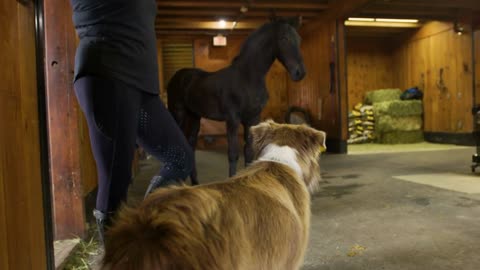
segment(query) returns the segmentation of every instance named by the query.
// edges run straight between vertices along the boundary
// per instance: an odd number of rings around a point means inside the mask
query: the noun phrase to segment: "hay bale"
[[[374,103],[389,101],[400,100],[400,95],[401,97],[402,91],[399,89],[379,89],[381,90],[370,91],[366,93],[365,99],[365,103],[368,104],[376,104]]]
[[[378,142],[382,144],[397,144],[416,143],[424,141],[423,131],[393,131],[395,132],[391,132],[383,133],[378,135]]]
[[[418,116],[394,117],[387,115],[382,115],[376,118],[376,122],[375,129],[377,133],[381,133],[395,131],[410,131],[421,130],[423,122],[422,117]]]
[[[419,116],[423,114],[423,106],[422,101],[418,100],[406,100],[404,101],[400,100],[398,101],[391,101],[376,103],[373,106],[375,117],[378,117],[382,115],[387,115],[399,117],[412,116]]]

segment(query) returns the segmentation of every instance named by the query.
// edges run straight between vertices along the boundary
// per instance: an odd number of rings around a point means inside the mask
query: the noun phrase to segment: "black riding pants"
[[[170,114],[157,95],[153,95],[132,89],[121,82],[92,76],[85,76],[75,81],[75,92],[81,107],[86,117],[89,128],[90,140],[98,171],[98,191],[96,205],[97,210],[104,212],[115,212],[122,202],[126,200],[128,188],[131,181],[131,170],[135,146],[136,142],[149,153],[164,163],[159,175],[167,179],[186,179],[193,167],[193,153],[183,134]]]

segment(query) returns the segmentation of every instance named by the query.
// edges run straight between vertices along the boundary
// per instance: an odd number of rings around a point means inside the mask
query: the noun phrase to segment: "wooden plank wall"
[[[394,82],[393,51],[391,39],[374,37],[349,37],[347,40],[347,68],[348,90],[348,109],[351,110],[355,104],[364,101],[366,92],[379,89],[390,88],[396,88]]]
[[[475,104],[476,104],[480,105],[480,30],[476,30],[474,33],[474,46],[475,76]]]
[[[16,1],[3,1],[0,5],[0,16],[2,20],[0,27],[0,66],[4,67],[0,73],[0,240],[0,269],[17,269],[21,270],[36,269],[46,269],[46,248],[45,241],[40,159],[39,132],[39,122],[37,96],[34,14],[33,1],[25,6]]]
[[[339,58],[338,48],[343,48],[343,34],[340,39],[337,36],[337,29],[339,29],[336,22],[323,23],[313,30],[302,34],[302,51],[307,73],[305,78],[299,82],[288,81],[288,98],[290,106],[299,106],[307,109],[311,115],[314,127],[327,132],[327,139],[337,141],[346,140],[346,135],[341,132],[342,125],[340,113],[339,92],[338,83],[343,81],[344,72],[340,72],[341,78],[337,77],[334,86],[335,88],[333,93],[330,92],[330,61],[336,61],[336,72],[346,66],[338,62]]]
[[[472,58],[472,36],[468,34],[460,36],[454,33],[452,23],[431,22],[412,35],[396,42],[399,46],[394,51],[394,84],[403,89],[418,85],[424,92],[424,131],[429,132],[470,133],[473,129],[471,110],[473,101],[472,96],[473,65]],[[444,74],[440,75],[442,69]]]

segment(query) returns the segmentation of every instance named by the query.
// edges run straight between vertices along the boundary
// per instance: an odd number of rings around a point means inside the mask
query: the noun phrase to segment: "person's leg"
[[[137,118],[141,102],[141,93],[130,89],[122,84],[114,81],[91,76],[87,76],[77,80],[75,84],[75,90],[78,100],[86,118],[89,128],[89,132],[92,150],[97,165],[98,181],[98,188],[95,215],[99,224],[99,232],[102,241],[104,225],[108,225],[110,217],[126,199],[128,189],[131,179],[131,167],[135,144],[138,119]]]
[[[146,195],[158,187],[173,184],[188,177],[193,167],[193,152],[182,132],[175,121],[158,96],[145,96],[144,101],[140,110],[138,130],[138,143],[149,153],[165,164],[158,174],[152,180],[147,190]]]

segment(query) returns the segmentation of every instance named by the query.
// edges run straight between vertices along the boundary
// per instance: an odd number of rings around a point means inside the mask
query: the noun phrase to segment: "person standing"
[[[158,187],[173,184],[188,177],[193,167],[193,151],[175,121],[159,98],[159,86],[155,22],[157,6],[155,0],[71,0],[75,29],[80,40],[77,48],[75,60],[74,89],[81,108],[87,120],[92,148],[98,171],[98,193],[94,213],[97,223],[100,240],[104,243],[104,231],[111,221],[112,216],[126,199],[132,173],[131,168],[136,143],[165,164],[159,173],[153,177],[147,190],[146,195]]]

